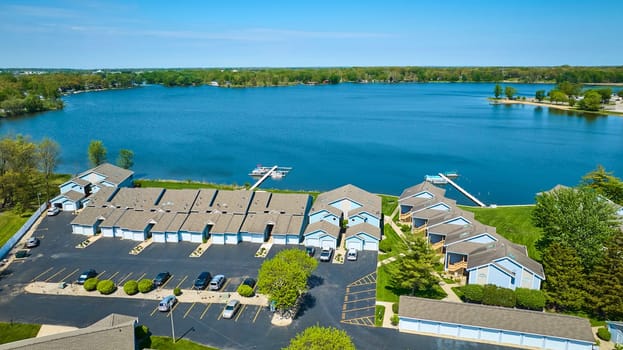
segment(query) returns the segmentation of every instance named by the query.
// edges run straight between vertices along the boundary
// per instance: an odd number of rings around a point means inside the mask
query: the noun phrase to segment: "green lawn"
[[[398,204],[398,197],[394,196],[384,195],[378,195],[381,197],[382,201],[382,213],[386,216],[390,216],[397,206]]]
[[[378,301],[395,302],[399,302],[399,296],[390,285],[390,276],[385,265],[384,265],[377,268],[377,280],[376,278],[377,291],[376,296]],[[404,292],[399,294],[405,294]]]
[[[3,344],[25,339],[31,338],[35,337],[38,333],[42,325],[29,324],[11,323],[0,323],[0,344]]]
[[[218,349],[206,346],[184,339],[177,340],[173,345],[172,338],[168,337],[158,336],[151,336],[151,342],[150,349],[167,350],[216,350]]]
[[[540,261],[540,252],[537,251],[535,244],[542,235],[541,229],[534,226],[531,220],[531,215],[535,207],[531,206],[502,207],[492,208],[482,208],[466,206],[461,206],[462,209],[475,213],[475,219],[484,224],[496,227],[496,232],[514,243],[525,245],[528,250],[528,255],[535,260]]]
[[[11,211],[6,211],[4,212],[0,212],[0,246],[4,245],[17,231],[28,219],[33,213],[26,213],[22,215],[17,214]]]

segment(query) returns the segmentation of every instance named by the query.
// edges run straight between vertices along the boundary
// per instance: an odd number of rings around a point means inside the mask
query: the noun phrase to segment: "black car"
[[[316,249],[314,248],[316,247],[309,246],[305,248],[306,252],[309,257],[314,257]]]
[[[159,287],[163,285],[168,281],[171,276],[172,275],[168,272],[160,272],[156,277],[153,282],[156,287]]]
[[[76,282],[78,284],[84,284],[86,280],[97,276],[97,272],[93,269],[89,269],[89,270],[84,271],[78,278]]]
[[[242,281],[241,285],[246,285],[253,289],[255,287],[256,281],[255,279],[251,278],[246,278]]]
[[[211,276],[209,272],[201,272],[195,280],[194,284],[194,288],[197,289],[205,289],[209,283],[211,279]]]

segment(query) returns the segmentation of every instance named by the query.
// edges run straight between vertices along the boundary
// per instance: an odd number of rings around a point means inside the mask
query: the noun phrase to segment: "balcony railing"
[[[407,212],[409,213],[400,214],[400,218],[399,216],[401,222],[407,222],[407,223],[411,222],[411,212]]]
[[[442,249],[445,243],[445,240],[441,240],[441,241],[434,243],[431,246],[433,250],[437,251]]]
[[[467,267],[467,261],[465,260],[452,264],[448,264],[448,269],[446,269],[450,272],[455,272],[461,269],[466,269]]]

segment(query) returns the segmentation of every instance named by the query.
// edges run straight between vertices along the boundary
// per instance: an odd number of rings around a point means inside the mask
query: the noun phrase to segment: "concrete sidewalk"
[[[392,304],[394,304],[390,302],[376,301],[376,305],[380,305],[385,306],[385,310],[382,328],[387,328],[398,329],[398,326],[395,326],[391,324],[391,318],[394,314],[392,308]]]

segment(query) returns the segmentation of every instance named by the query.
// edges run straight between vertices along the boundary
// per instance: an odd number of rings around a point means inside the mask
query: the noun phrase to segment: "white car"
[[[235,299],[231,299],[227,304],[224,310],[223,309],[222,317],[225,319],[231,319],[236,313],[240,306],[240,302]]]
[[[60,213],[60,209],[57,207],[50,207],[47,212],[47,216],[54,216]]]
[[[177,302],[177,298],[174,295],[170,295],[165,297],[160,301],[158,308],[159,311],[164,312],[170,311],[172,308]]]
[[[356,249],[354,248],[349,248],[347,252],[347,260],[356,261],[357,259],[357,255],[358,253]]]
[[[327,262],[331,261],[331,260],[333,253],[333,248],[329,247],[322,249],[319,260],[322,261]]]

